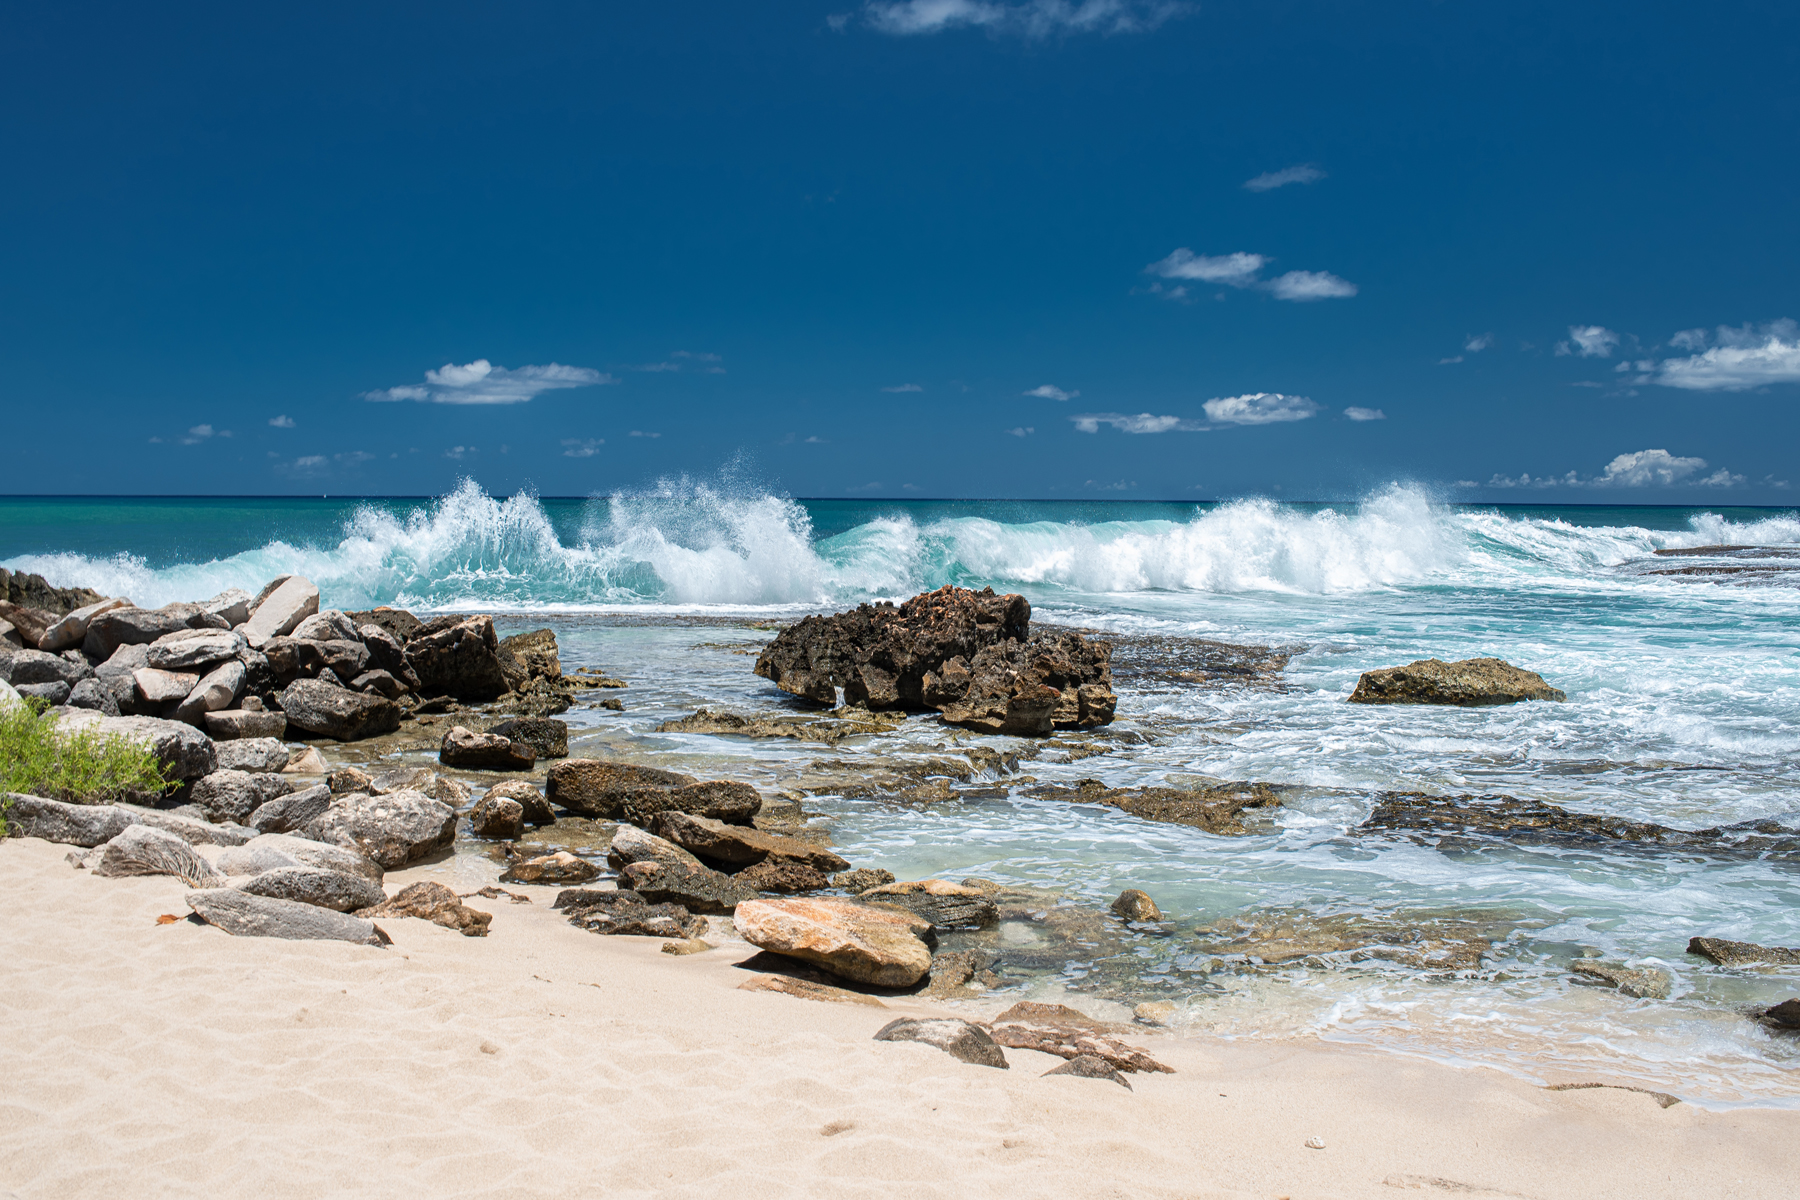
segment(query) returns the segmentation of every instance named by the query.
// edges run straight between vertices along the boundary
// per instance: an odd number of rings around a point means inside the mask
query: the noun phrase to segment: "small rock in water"
[[[1143,891],[1136,889],[1127,889],[1111,904],[1111,912],[1129,922],[1155,922],[1163,919],[1163,914],[1153,899]]]
[[[1167,1026],[1177,1010],[1176,1003],[1169,1001],[1153,1001],[1139,1004],[1134,1008],[1134,1019],[1140,1023],[1156,1026]]]
[[[555,815],[544,795],[531,783],[521,780],[510,780],[491,786],[485,794],[486,798],[511,800],[521,805],[523,824],[537,827],[552,825],[556,823]]]
[[[919,1019],[903,1018],[889,1023],[874,1035],[877,1041],[915,1041],[934,1046],[962,1062],[1005,1069],[1009,1066],[1000,1045],[982,1028],[964,1020],[952,1018]]]
[[[439,759],[446,766],[480,770],[529,770],[535,765],[537,754],[531,746],[495,734],[477,733],[459,725],[451,728],[445,735],[440,746]]]
[[[1626,995],[1638,998],[1667,999],[1673,987],[1674,977],[1671,972],[1658,968],[1631,968],[1619,965],[1582,960],[1578,960],[1571,965],[1571,970],[1577,975],[1612,986]]]
[[[623,701],[617,698],[608,697],[601,700],[599,706],[604,709],[611,711],[623,712],[625,708]]]
[[[1093,1055],[1081,1055],[1043,1073],[1045,1077],[1060,1075],[1071,1075],[1079,1077],[1113,1081],[1129,1090],[1134,1090],[1129,1081],[1106,1060]]]
[[[1800,1029],[1800,998],[1792,998],[1765,1010],[1761,1015],[1763,1019],[1771,1021],[1785,1028]]]
[[[471,829],[475,837],[511,841],[519,838],[524,826],[524,809],[517,801],[503,797],[497,797],[489,793],[477,802],[470,814]]]
[[[1731,968],[1755,964],[1800,965],[1800,949],[1762,946],[1758,944],[1703,937],[1693,937],[1687,948],[1687,953],[1703,957],[1720,966]]]
[[[1348,701],[1355,703],[1378,704],[1425,704],[1459,706],[1485,706],[1509,704],[1527,700],[1565,701],[1565,693],[1547,684],[1539,674],[1517,668],[1499,658],[1479,658],[1447,663],[1435,659],[1419,660],[1402,667],[1387,668],[1363,673]]]

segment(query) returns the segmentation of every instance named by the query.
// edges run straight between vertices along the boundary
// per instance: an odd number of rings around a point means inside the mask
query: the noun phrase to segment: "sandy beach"
[[[0,847],[11,904],[0,942],[6,977],[0,1079],[0,1195],[485,1196],[884,1196],[1350,1197],[1419,1194],[1551,1197],[1791,1196],[1795,1113],[1748,1109],[1714,1112],[1615,1088],[1553,1092],[1493,1071],[1449,1067],[1316,1042],[1248,1043],[1145,1032],[1140,1042],[1178,1073],[1131,1076],[1132,1092],[1106,1081],[1041,1075],[1061,1060],[1015,1048],[1007,1071],[962,1064],[931,1047],[870,1040],[888,1019],[946,1011],[918,998],[887,999],[888,1010],[738,990],[751,948],[720,935],[712,952],[671,957],[656,938],[600,938],[571,927],[549,905],[554,889],[521,887],[535,902],[471,901],[494,912],[491,937],[474,940],[417,919],[385,920],[392,948],[240,938],[184,920],[158,926],[158,914],[186,915],[182,883],[169,877],[101,879],[65,863],[68,847],[17,837]],[[447,862],[389,874],[389,891],[422,878],[468,884]]]

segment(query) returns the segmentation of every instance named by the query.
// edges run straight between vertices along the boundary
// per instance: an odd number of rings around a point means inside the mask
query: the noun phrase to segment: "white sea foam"
[[[917,522],[907,515],[882,516],[829,538],[818,538],[802,504],[752,487],[682,478],[592,503],[577,537],[564,541],[534,495],[494,499],[468,479],[446,497],[403,514],[369,504],[348,519],[336,544],[309,546],[276,540],[228,558],[155,567],[136,557],[93,558],[67,552],[21,556],[8,565],[152,604],[213,594],[229,586],[256,587],[276,574],[299,572],[321,584],[329,602],[344,607],[393,602],[428,608],[590,609],[632,606],[805,608],[904,595],[951,582],[1027,588],[1047,598],[1152,593],[1339,595],[1420,586],[1613,588],[1631,585],[1613,568],[1664,547],[1800,542],[1800,521],[1788,515],[1739,524],[1709,513],[1694,517],[1689,530],[1669,532],[1628,526],[1595,527],[1442,506],[1418,488],[1392,485],[1353,505],[1306,510],[1255,498],[1196,510],[1188,520],[1007,523],[973,516]]]

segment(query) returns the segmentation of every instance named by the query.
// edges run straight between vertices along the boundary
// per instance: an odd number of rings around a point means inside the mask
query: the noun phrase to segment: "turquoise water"
[[[559,629],[568,662],[593,662],[632,678],[629,712],[614,719],[576,714],[594,747],[772,781],[807,753],[802,747],[653,733],[654,724],[703,704],[749,711],[780,701],[725,644],[769,635],[662,620],[687,615],[790,616],[957,583],[1025,592],[1037,617],[1116,632],[1298,647],[1280,690],[1141,682],[1122,687],[1118,732],[1136,735],[1110,753],[1065,764],[1053,753],[1024,766],[1037,780],[1142,784],[1201,775],[1296,785],[1272,833],[1234,840],[1011,793],[921,809],[827,796],[817,801],[848,857],[910,877],[978,873],[1102,901],[1129,885],[1149,890],[1187,929],[1222,917],[1280,909],[1406,917],[1445,911],[1483,915],[1500,932],[1484,968],[1446,980],[1385,964],[1325,962],[1223,980],[1198,973],[1186,934],[1145,950],[1145,969],[1184,995],[1184,1020],[1235,1037],[1317,1035],[1533,1073],[1599,1070],[1711,1102],[1783,1100],[1795,1092],[1796,1045],[1744,1019],[1742,1010],[1800,994],[1800,975],[1722,973],[1683,953],[1694,934],[1800,946],[1800,887],[1789,863],[1595,848],[1493,846],[1447,852],[1356,831],[1380,790],[1501,793],[1690,829],[1762,818],[1800,826],[1800,571],[1800,514],[1791,509],[1464,508],[1397,486],[1350,505],[799,501],[684,482],[603,500],[491,499],[472,484],[435,500],[0,500],[0,563],[156,605],[300,571],[320,584],[328,604],[506,612]],[[1568,703],[1476,710],[1368,708],[1343,703],[1360,671],[1419,658],[1488,654],[1534,669],[1568,693]],[[1583,954],[1671,971],[1671,999],[1637,1000],[1570,981],[1568,963]],[[954,735],[920,719],[885,746],[841,747],[841,754],[931,752]],[[1725,557],[1658,557],[1652,552],[1724,544],[1762,548]]]

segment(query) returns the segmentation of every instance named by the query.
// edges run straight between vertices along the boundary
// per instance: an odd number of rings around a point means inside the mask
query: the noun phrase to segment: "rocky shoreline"
[[[12,832],[85,848],[70,860],[101,875],[165,873],[185,880],[195,916],[235,934],[388,943],[381,920],[412,916],[485,937],[492,918],[440,884],[385,894],[383,873],[482,845],[505,867],[499,882],[563,888],[554,908],[589,933],[666,937],[671,955],[706,949],[713,919],[764,952],[768,968],[745,987],[862,1004],[899,991],[963,1001],[1083,965],[1093,994],[1134,1006],[1141,1024],[1161,1024],[1176,999],[1208,991],[1212,975],[1271,972],[1291,965],[1372,962],[1446,976],[1488,970],[1494,947],[1528,927],[1501,914],[1263,912],[1186,928],[1141,892],[1126,892],[1108,910],[986,880],[904,879],[839,857],[807,818],[806,797],[866,795],[925,806],[996,793],[1091,806],[1233,838],[1268,830],[1288,788],[1267,782],[1209,781],[1115,789],[1094,781],[1043,785],[1016,774],[1026,758],[1104,753],[1116,711],[1112,642],[1065,629],[1033,632],[1025,599],[955,588],[791,624],[760,648],[754,670],[801,704],[798,710],[746,714],[708,708],[658,726],[659,732],[782,740],[827,751],[848,739],[882,738],[918,715],[998,742],[964,742],[954,756],[878,763],[812,757],[779,788],[569,754],[570,727],[555,716],[625,685],[593,666],[565,673],[555,635],[546,629],[499,638],[492,616],[321,609],[318,589],[300,576],[161,610],[11,575],[0,611],[0,703],[39,700],[67,727],[148,743],[176,782],[167,794],[97,807],[12,795]],[[1448,854],[1481,843],[1609,846],[1788,859],[1800,837],[1774,822],[1692,832],[1581,814],[1512,797],[1382,793],[1362,827],[1369,836],[1414,839]],[[1351,701],[1479,706],[1565,698],[1539,677],[1494,658],[1447,664],[1431,660],[1365,673]],[[1143,639],[1124,639],[1126,675],[1168,684],[1276,687],[1291,651],[1197,643],[1197,652],[1157,658]],[[1569,978],[1650,1000],[1669,996],[1667,971],[1576,957]],[[1795,962],[1800,952],[1699,937],[1689,951],[1722,970],[1754,970]],[[1075,1025],[1064,1057],[1132,1069]],[[1147,982],[1144,963],[1179,946],[1184,967]],[[1749,1014],[1777,1029],[1796,1024],[1790,1001]],[[975,1034],[934,1029],[890,1034],[965,1046]],[[436,764],[381,768],[382,758],[428,751]],[[362,763],[324,770],[331,747],[357,751]],[[972,1027],[998,1047],[1009,1044],[1003,1022]]]

